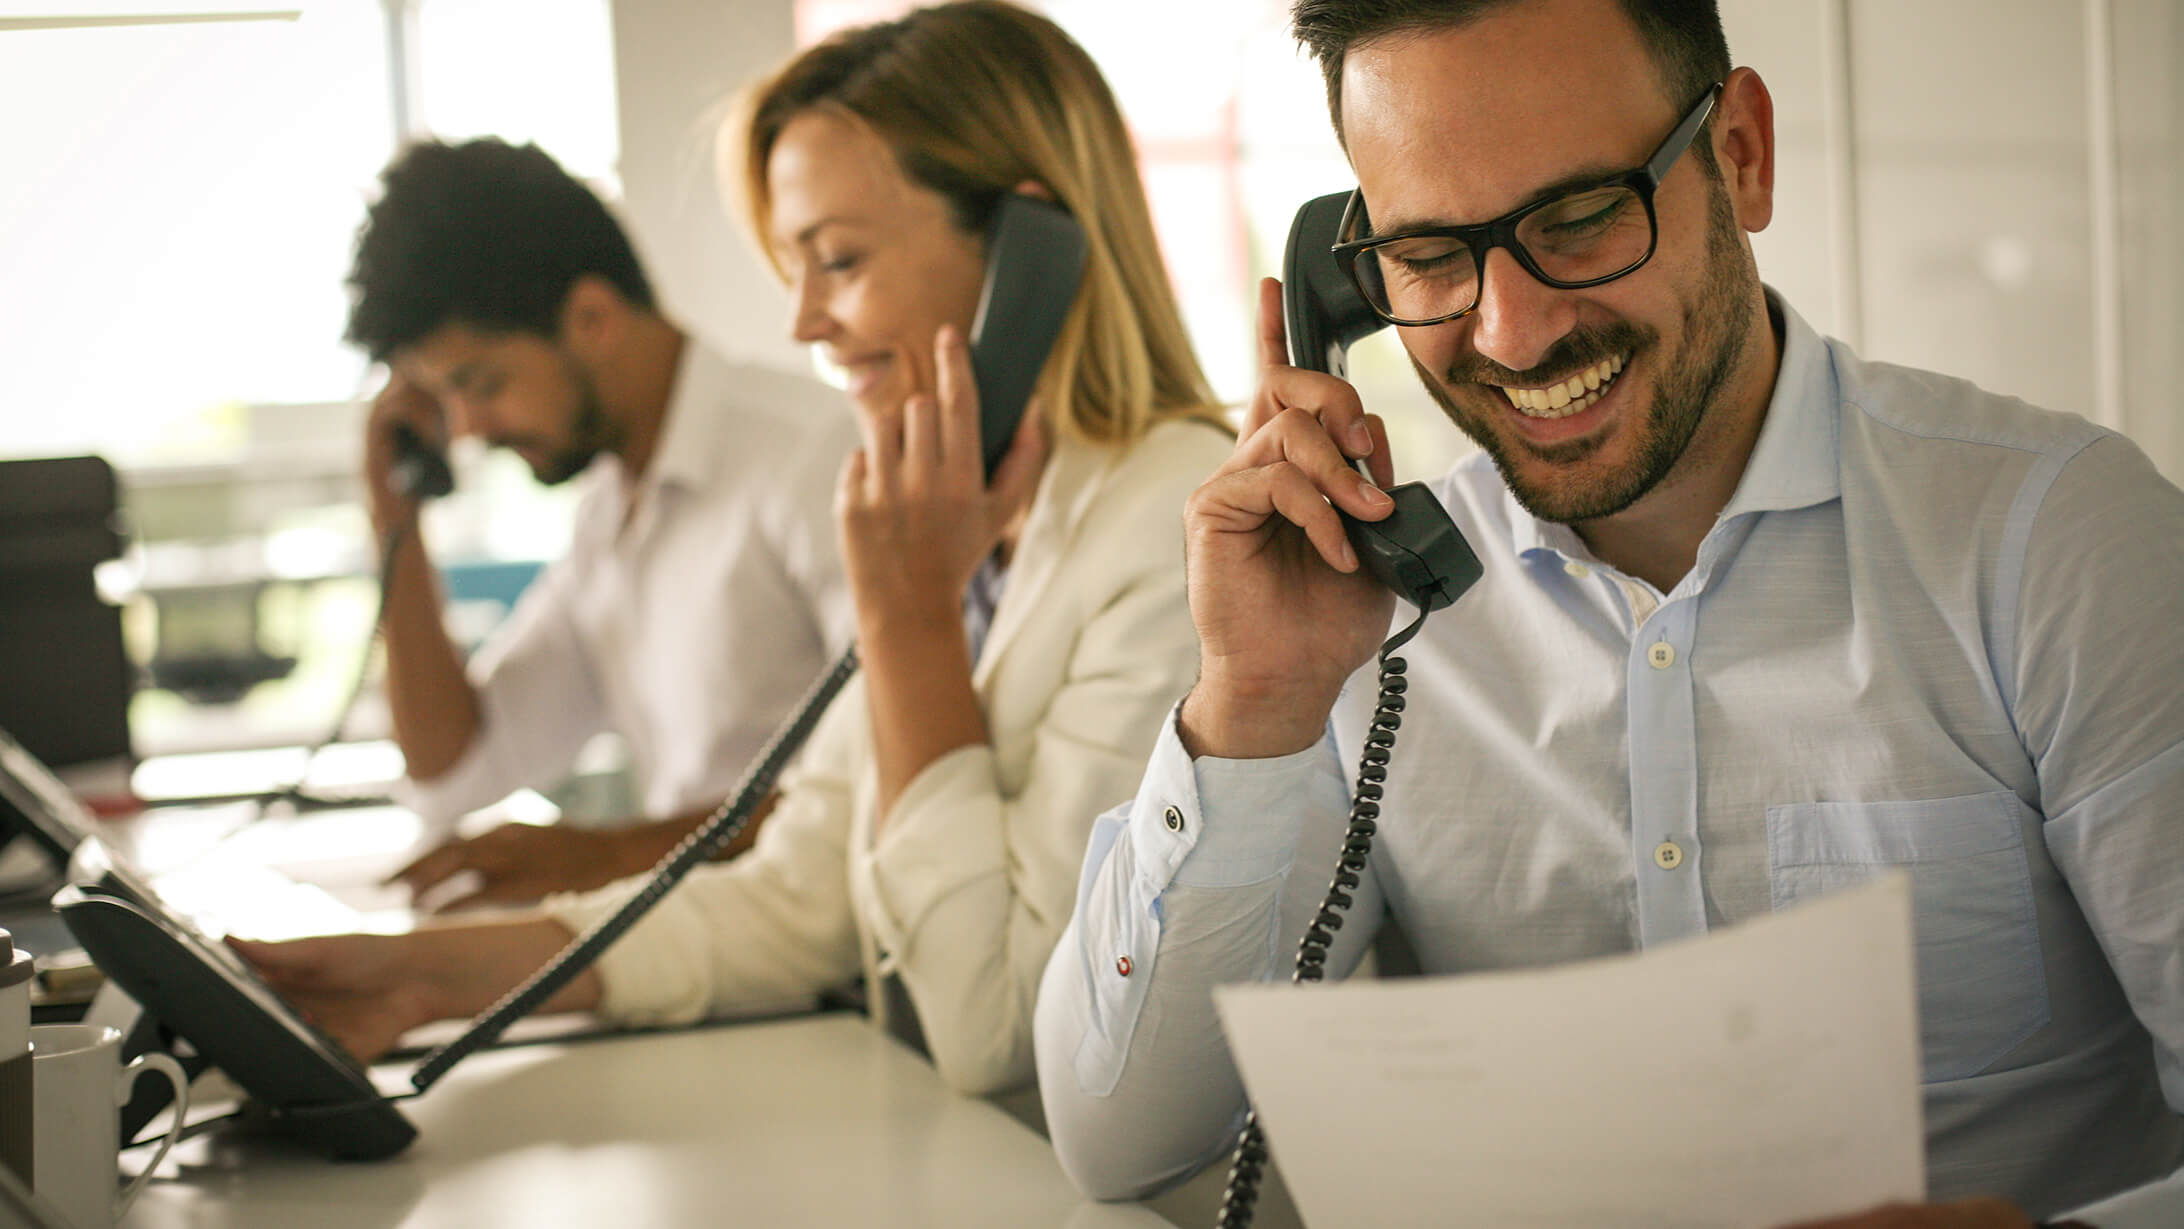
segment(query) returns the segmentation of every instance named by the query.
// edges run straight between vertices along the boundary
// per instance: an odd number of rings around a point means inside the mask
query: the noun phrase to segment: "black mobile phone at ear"
[[[1290,360],[1293,366],[1345,377],[1348,347],[1384,326],[1331,253],[1350,194],[1342,191],[1308,201],[1296,213],[1288,239],[1283,278],[1284,323]],[[1423,484],[1412,482],[1388,490],[1396,509],[1380,522],[1364,522],[1343,514],[1346,533],[1366,571],[1425,613],[1448,606],[1483,575],[1479,561],[1436,498]]]
[[[984,472],[989,480],[1011,444],[1042,369],[1076,299],[1086,262],[1087,242],[1082,226],[1057,204],[1018,193],[1004,195],[989,228],[986,249],[986,277],[969,344],[980,407]]]
[[[397,493],[410,500],[421,501],[445,496],[454,489],[452,470],[444,454],[423,439],[411,425],[405,422],[396,422],[391,428],[395,454],[390,469],[391,483]]]

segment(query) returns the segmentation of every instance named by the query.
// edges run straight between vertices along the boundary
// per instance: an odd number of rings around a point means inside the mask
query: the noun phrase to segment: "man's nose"
[[[1532,276],[1510,252],[1498,246],[1487,253],[1478,303],[1470,317],[1472,346],[1477,354],[1515,372],[1533,369],[1576,324],[1576,303],[1571,293],[1545,285]]]

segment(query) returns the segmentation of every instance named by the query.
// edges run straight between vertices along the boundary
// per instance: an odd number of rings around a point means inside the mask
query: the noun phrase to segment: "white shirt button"
[[[1666,641],[1659,641],[1650,646],[1647,651],[1647,660],[1654,669],[1666,669],[1673,665],[1676,659],[1676,653],[1674,647]]]
[[[1684,854],[1680,846],[1672,840],[1664,840],[1653,850],[1653,857],[1657,866],[1664,870],[1674,870],[1683,863]]]
[[[1592,570],[1588,565],[1582,562],[1573,560],[1565,562],[1564,570],[1569,576],[1582,579],[1589,576]]]
[[[1170,832],[1181,832],[1184,826],[1184,818],[1178,807],[1168,806],[1164,811],[1163,817],[1165,825]]]

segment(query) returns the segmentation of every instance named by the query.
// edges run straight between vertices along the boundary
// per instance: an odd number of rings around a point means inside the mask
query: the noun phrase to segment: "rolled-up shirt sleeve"
[[[1300,855],[1314,868],[1339,847],[1349,795],[1331,736],[1297,754],[1265,760],[1190,759],[1170,714],[1134,801],[1099,818],[1089,842],[1075,912],[1044,973],[1036,1022],[1038,1068],[1049,1130],[1065,1171],[1087,1194],[1104,1199],[1137,1198],[1181,1180],[1232,1146],[1244,1098],[1213,1011],[1212,986],[1278,976],[1318,894],[1313,873],[1291,882]],[[1329,964],[1338,974],[1354,966],[1381,908],[1369,878],[1353,909],[1361,924],[1341,931]]]

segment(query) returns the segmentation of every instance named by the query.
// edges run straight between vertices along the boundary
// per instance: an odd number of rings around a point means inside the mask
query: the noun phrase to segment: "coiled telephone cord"
[[[1322,980],[1328,949],[1368,865],[1392,750],[1405,706],[1407,662],[1393,653],[1414,637],[1423,625],[1427,612],[1421,611],[1415,620],[1380,646],[1379,699],[1364,741],[1348,823],[1333,878],[1313,920],[1299,943],[1292,984],[1316,983]],[[1246,1229],[1252,1222],[1270,1153],[1254,1110],[1247,1110],[1216,1223],[1217,1229]]]

